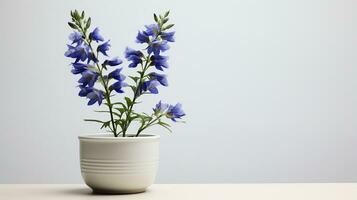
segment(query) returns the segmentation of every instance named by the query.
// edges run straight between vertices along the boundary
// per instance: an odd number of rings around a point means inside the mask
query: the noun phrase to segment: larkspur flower
[[[98,102],[98,105],[101,105],[102,101],[104,98],[104,96],[103,91],[95,89],[94,87],[92,91],[85,96],[90,99],[88,103],[88,105],[92,105],[97,102]]]
[[[93,87],[87,87],[79,85],[80,91],[78,94],[80,97],[86,97],[88,93],[92,92],[93,91]]]
[[[111,46],[109,43],[109,39],[108,41],[101,44],[97,47],[97,51],[102,53],[103,55],[108,56],[106,52],[107,51],[108,51],[110,46]]]
[[[122,69],[123,68],[120,68],[116,69],[110,73],[108,74],[108,78],[110,79],[112,78],[119,81],[124,81],[126,77],[122,74],[120,73]]]
[[[119,80],[113,84],[109,87],[110,90],[114,90],[118,93],[124,93],[123,88],[128,86],[128,84],[120,80]]]
[[[145,31],[146,34],[150,36],[156,37],[160,32],[160,28],[158,24],[152,24],[148,25],[145,25],[146,30]]]
[[[75,31],[69,35],[69,40],[73,41],[72,42],[73,45],[75,43],[79,44],[83,42],[82,34],[76,31]]]
[[[73,69],[70,71],[74,74],[79,74],[87,70],[88,68],[87,64],[79,63],[72,63]]]
[[[87,70],[81,73],[82,77],[77,81],[83,85],[81,86],[84,86],[93,87],[98,78],[99,74],[90,70]]]
[[[103,64],[105,65],[114,66],[120,65],[123,61],[117,57],[111,59],[105,60]]]
[[[163,71],[163,68],[168,68],[169,66],[167,62],[168,58],[167,56],[156,55],[152,55],[150,59],[151,59],[152,65],[154,65],[156,69]]]
[[[140,88],[140,94],[144,94],[143,93],[148,91],[152,94],[158,94],[158,91],[157,86],[161,85],[160,84],[157,80],[150,80],[143,82],[143,83]]]
[[[169,106],[169,104],[163,103],[160,101],[156,104],[155,108],[153,108],[153,110],[156,116],[157,115],[161,114],[165,113],[165,112]]]
[[[65,53],[66,58],[67,57],[73,58],[77,59],[75,61],[76,64],[79,61],[85,61],[89,57],[91,52],[90,51],[90,47],[87,45],[83,43],[81,43],[76,46],[68,45],[67,44],[68,49]]]
[[[127,60],[133,62],[131,63],[130,63],[128,67],[131,68],[135,68],[139,63],[143,63],[142,62],[143,53],[141,51],[137,51],[133,49],[127,47],[125,51],[125,57]]]
[[[167,41],[166,40],[162,40],[156,39],[152,41],[147,48],[147,50],[149,54],[154,53],[154,55],[159,55],[161,51],[162,52],[163,52],[169,49],[169,46]]]
[[[150,41],[149,35],[144,31],[139,31],[136,37],[136,42],[139,43],[149,43]]]
[[[176,122],[176,119],[180,119],[181,117],[185,116],[185,114],[183,110],[182,109],[182,105],[179,103],[178,102],[175,106],[171,105],[169,107],[167,111],[166,116],[168,118],[175,122]]]
[[[89,34],[89,38],[92,40],[96,41],[96,42],[100,41],[104,41],[104,38],[100,35],[99,30],[99,28],[97,27]]]
[[[104,92],[100,90],[96,89],[92,87],[89,87],[79,86],[81,90],[80,91],[78,95],[82,97],[86,97],[90,99],[88,103],[88,105],[92,105],[97,102],[98,102],[98,105],[101,105],[102,101],[104,98]]]
[[[163,32],[161,33],[161,37],[164,41],[165,40],[169,42],[175,42],[174,36],[175,32]]]
[[[162,74],[159,74],[155,72],[153,72],[149,74],[148,75],[151,81],[152,80],[157,80],[160,84],[164,86],[168,86],[168,83],[166,75]]]
[[[157,36],[160,31],[160,27],[156,24],[152,24],[150,25],[146,25],[146,30],[144,31],[139,31],[136,38],[136,42],[139,43],[150,43],[150,37],[153,37],[151,38],[156,39]]]

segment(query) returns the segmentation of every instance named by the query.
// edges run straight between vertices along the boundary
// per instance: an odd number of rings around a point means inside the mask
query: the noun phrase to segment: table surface
[[[143,193],[124,195],[103,195],[93,194],[91,190],[86,186],[81,184],[0,184],[0,200],[45,200],[59,199],[64,200],[68,199],[73,200],[81,200],[94,199],[109,200],[113,199],[118,200],[129,200],[133,199],[146,200],[229,200],[263,200],[345,200],[357,200],[357,183],[302,183],[294,184],[288,183],[286,184],[156,184],[151,186],[147,191]]]

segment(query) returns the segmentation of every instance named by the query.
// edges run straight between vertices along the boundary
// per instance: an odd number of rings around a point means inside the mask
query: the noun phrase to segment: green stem
[[[130,116],[132,112],[134,104],[136,103],[136,100],[138,96],[138,93],[140,89],[140,87],[144,79],[146,70],[148,69],[150,61],[150,54],[146,57],[146,61],[143,69],[140,75],[140,78],[138,83],[137,84],[132,101],[132,104],[130,105],[126,114],[126,117],[123,130],[123,137],[125,137],[126,132],[129,127],[130,123],[131,123]]]
[[[138,137],[141,132],[152,125],[163,116],[165,115],[159,115],[158,117],[144,126],[140,128],[139,129],[137,132],[136,137]]]
[[[109,110],[112,126],[112,131],[115,137],[117,137],[118,136],[117,131],[117,126],[115,125],[113,113],[112,106],[110,98],[110,93],[107,82],[105,80],[102,73],[103,69],[100,67],[98,63],[96,63],[96,66],[99,72],[99,74],[101,81],[102,81],[105,92],[105,97]],[[80,25],[80,29],[81,29],[83,34],[86,39],[85,41],[86,41],[89,46],[91,50],[91,51],[97,60],[98,58],[98,53],[97,51],[97,55],[94,55],[94,51],[90,41],[87,37],[86,33]]]

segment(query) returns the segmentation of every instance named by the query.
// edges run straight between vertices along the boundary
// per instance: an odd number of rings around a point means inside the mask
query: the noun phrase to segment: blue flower
[[[128,84],[127,84],[121,80],[119,80],[113,84],[109,87],[110,90],[114,90],[118,93],[124,93],[123,88],[128,86]]]
[[[150,36],[151,36],[155,39],[160,32],[160,27],[156,24],[152,24],[150,25],[146,25],[146,30],[144,31],[139,31],[136,38],[136,42],[139,43],[150,43]]]
[[[120,73],[122,69],[123,68],[120,68],[116,69],[110,73],[108,74],[108,78],[110,79],[112,78],[119,81],[124,81],[126,77],[122,74]]]
[[[79,86],[81,90],[80,91],[78,95],[82,97],[86,97],[90,99],[88,103],[88,105],[92,105],[97,102],[98,102],[98,105],[101,105],[102,101],[104,98],[104,92],[100,90],[96,89],[92,87],[89,87]]]
[[[158,74],[158,73],[153,72],[149,74],[150,81],[151,80],[157,80],[160,84],[164,86],[168,86],[168,83],[166,75],[162,74]]]
[[[163,68],[168,68],[169,66],[167,62],[168,58],[167,56],[156,55],[152,55],[150,59],[151,59],[152,65],[154,65],[156,69],[163,71]]]
[[[125,51],[125,57],[127,60],[133,62],[131,63],[130,63],[128,67],[133,68],[135,68],[139,63],[143,63],[142,62],[143,53],[141,51],[137,51],[127,47]]]
[[[67,45],[68,49],[65,53],[66,58],[67,57],[73,58],[77,59],[75,61],[76,64],[79,61],[85,61],[89,56],[91,52],[90,53],[90,48],[87,44],[81,43],[76,46]]]
[[[145,33],[150,36],[156,37],[160,32],[160,26],[159,28],[158,24],[152,24],[144,26],[146,27],[146,29]]]
[[[97,51],[102,53],[103,55],[108,56],[106,52],[107,51],[108,51],[110,46],[112,45],[109,44],[109,40],[106,42],[101,44],[97,47]]]
[[[147,91],[148,91],[152,94],[158,94],[158,91],[157,86],[161,85],[160,84],[157,80],[151,80],[147,81],[143,82],[143,83],[140,88],[140,94],[142,94]]]
[[[176,122],[176,119],[181,119],[181,117],[185,116],[185,114],[183,110],[182,109],[182,105],[179,103],[178,102],[175,106],[171,105],[170,105],[166,114],[166,117],[172,120],[172,121]]]
[[[82,85],[79,86],[81,90],[80,91],[78,95],[81,97],[86,97],[88,93],[92,92],[93,91],[93,87],[89,87],[81,86]]]
[[[153,108],[153,110],[156,116],[157,115],[162,113],[166,113],[165,112],[169,106],[169,104],[162,103],[160,100],[159,103],[156,104],[155,108]]]
[[[104,41],[104,39],[99,33],[99,28],[97,27],[89,34],[89,38],[92,40],[96,41],[96,42],[100,41]]]
[[[86,86],[88,85],[89,87],[93,87],[98,78],[98,73],[94,72],[90,70],[85,70],[87,71],[81,72],[82,76],[79,80],[78,82],[82,84],[82,86]]]
[[[139,43],[149,43],[150,39],[148,34],[144,31],[140,32],[142,31],[139,31],[136,37],[136,42]]]
[[[174,42],[175,41],[174,36],[175,32],[163,32],[161,33],[161,37],[164,41],[165,40],[169,42]]]
[[[72,44],[76,43],[79,44],[83,42],[82,34],[76,31],[74,32],[69,35],[69,40],[73,41],[72,42]]]
[[[147,50],[149,54],[154,53],[156,55],[160,54],[160,52],[163,52],[169,49],[169,46],[167,41],[165,40],[160,40],[156,39],[152,41],[149,45],[147,49]]]
[[[98,105],[101,105],[102,101],[104,98],[104,96],[103,91],[98,90],[93,88],[93,91],[89,93],[88,93],[86,97],[90,99],[88,103],[88,105],[92,105],[97,102],[98,102]]]
[[[120,65],[123,61],[121,60],[117,57],[107,60],[105,60],[103,64],[105,65],[114,66]]]
[[[87,64],[79,63],[72,63],[73,69],[70,71],[74,74],[78,74],[83,72],[87,70],[88,69]]]

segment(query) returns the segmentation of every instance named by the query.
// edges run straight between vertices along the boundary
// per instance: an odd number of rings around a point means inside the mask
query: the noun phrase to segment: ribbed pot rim
[[[148,141],[157,140],[161,137],[159,135],[147,134],[141,134],[137,137],[121,137],[123,136],[114,137],[113,134],[94,134],[92,135],[84,135],[78,136],[79,140],[84,141],[82,140],[97,141],[112,141],[114,142],[129,141],[133,142],[138,141]],[[127,134],[130,136],[135,136],[135,134]]]

